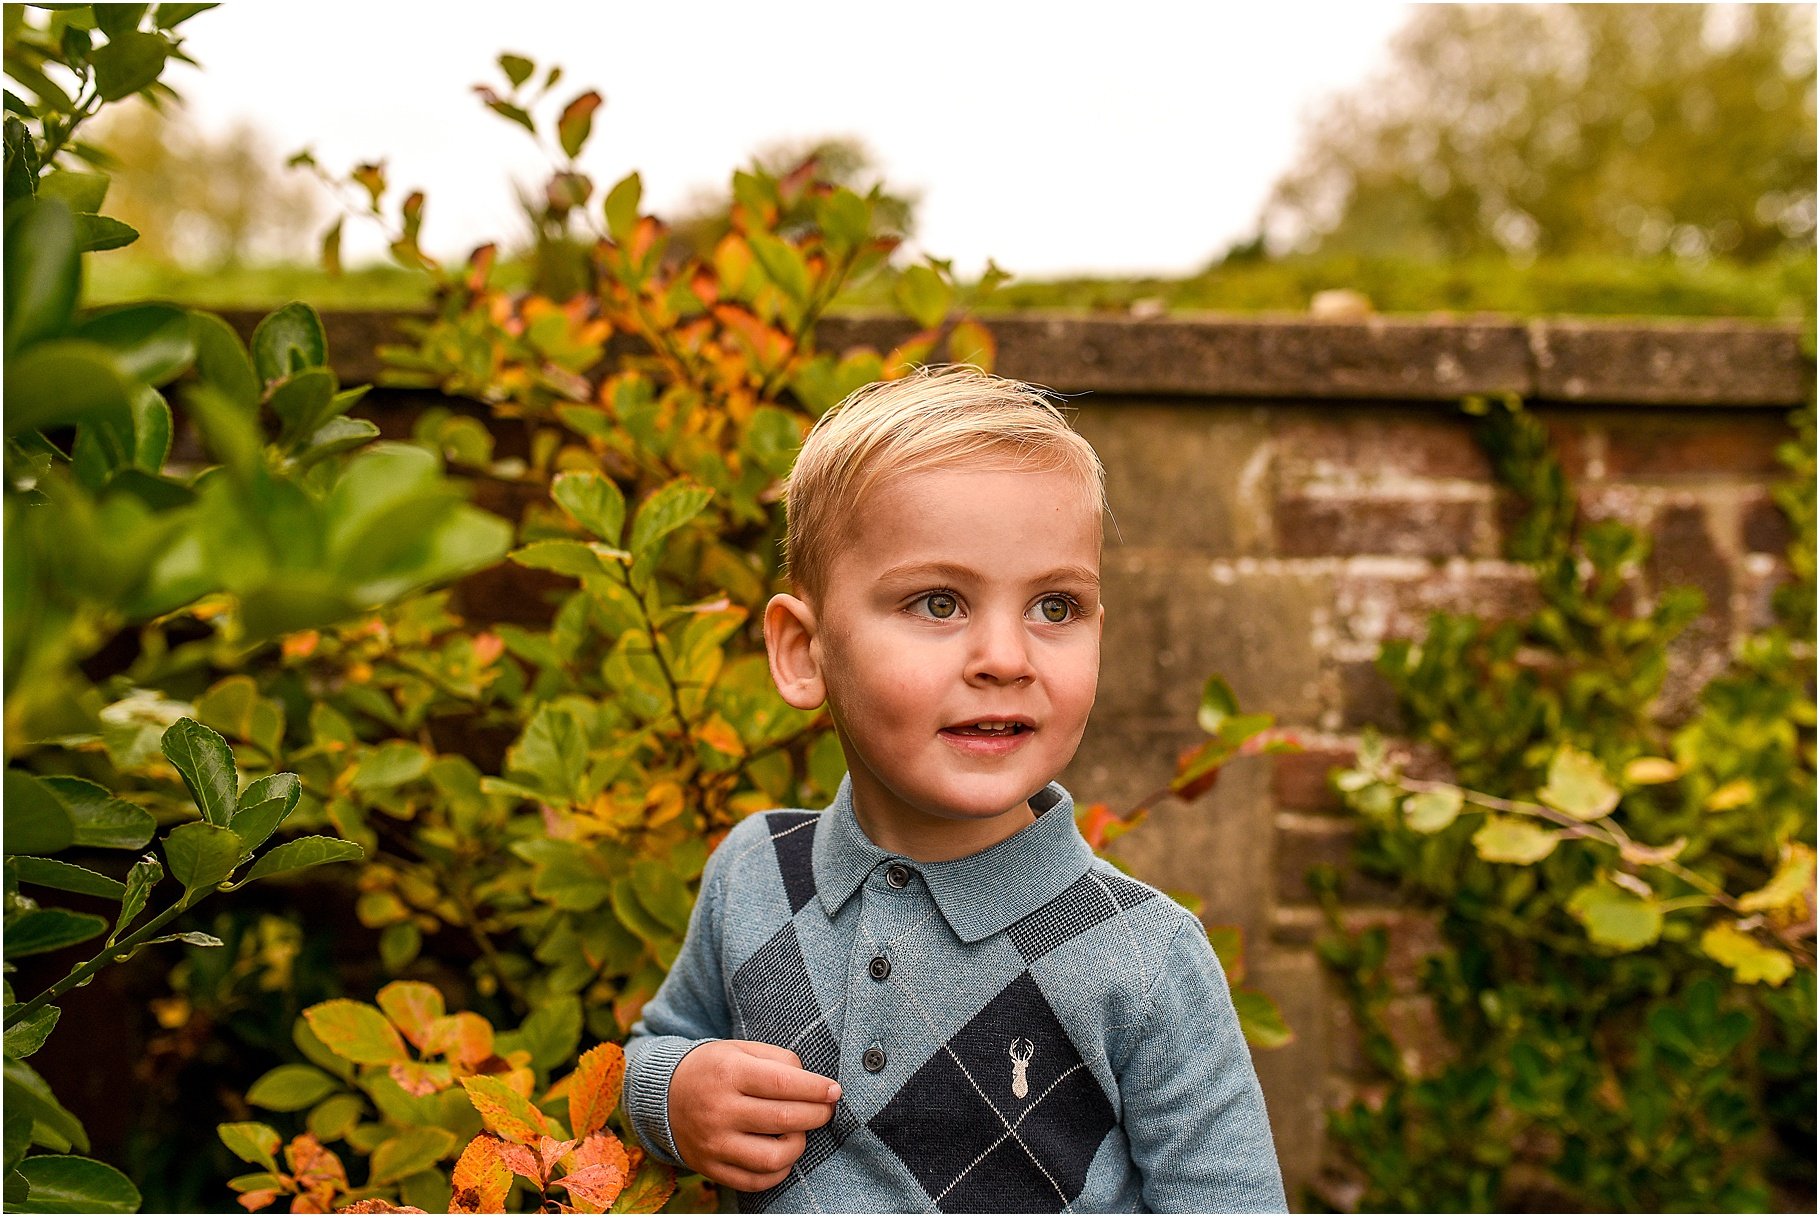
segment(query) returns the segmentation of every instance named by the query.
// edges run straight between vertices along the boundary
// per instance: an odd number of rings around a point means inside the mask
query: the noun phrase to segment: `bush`
[[[1382,741],[1368,737],[1357,764],[1335,780],[1364,827],[1360,865],[1397,880],[1411,900],[1434,911],[1443,947],[1422,960],[1418,980],[1445,1042],[1438,1061],[1411,1055],[1407,1031],[1386,1017],[1393,991],[1384,930],[1349,938],[1340,930],[1334,876],[1316,876],[1336,932],[1320,948],[1345,987],[1374,1075],[1364,1097],[1332,1115],[1329,1132],[1359,1181],[1358,1207],[1372,1210],[1535,1209],[1763,1209],[1774,1185],[1812,1191],[1814,1057],[1815,717],[1811,682],[1814,621],[1813,406],[1801,410],[1782,454],[1794,477],[1776,495],[1795,527],[1791,582],[1777,598],[1781,624],[1744,642],[1729,670],[1705,686],[1691,720],[1674,727],[1652,717],[1669,643],[1701,610],[1697,592],[1667,589],[1647,613],[1630,607],[1629,576],[1647,556],[1647,539],[1621,522],[1583,522],[1541,425],[1513,403],[1488,407],[1481,434],[1499,477],[1526,509],[1509,542],[1509,557],[1534,565],[1544,605],[1531,617],[1501,623],[1437,614],[1422,640],[1387,643],[1378,664],[1396,688],[1413,739],[1448,780],[1414,780]]]

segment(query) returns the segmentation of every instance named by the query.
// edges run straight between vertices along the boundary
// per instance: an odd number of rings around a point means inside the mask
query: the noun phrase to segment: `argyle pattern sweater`
[[[825,812],[777,811],[742,820],[710,858],[680,957],[628,1041],[625,1101],[632,1124],[649,1152],[680,1166],[669,1125],[669,1079],[688,1050],[715,1038],[758,1040],[792,1049],[805,1068],[838,1080],[844,1093],[829,1124],[807,1134],[805,1150],[786,1180],[766,1192],[739,1196],[742,1212],[1284,1212],[1286,1205],[1263,1099],[1220,966],[1195,916],[1095,857],[1075,826],[1071,797],[1053,782],[1031,800],[1037,822],[985,852],[950,862],[921,863],[887,853],[864,836],[846,782]]]

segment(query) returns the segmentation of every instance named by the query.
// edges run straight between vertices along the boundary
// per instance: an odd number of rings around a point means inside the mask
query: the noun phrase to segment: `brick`
[[[1337,636],[1343,641],[1375,644],[1389,638],[1413,638],[1425,635],[1429,616],[1435,612],[1472,613],[1493,621],[1533,611],[1540,604],[1533,574],[1525,566],[1503,563],[1451,564],[1437,571],[1419,568],[1342,567],[1335,579],[1334,606]]]
[[[1728,665],[1732,634],[1732,568],[1714,543],[1705,508],[1698,504],[1676,504],[1665,508],[1657,520],[1654,548],[1649,563],[1649,577],[1657,595],[1668,587],[1694,586],[1705,596],[1705,611],[1668,646],[1666,678],[1652,712],[1666,722],[1680,722],[1694,710],[1699,691]]]
[[[1761,632],[1778,624],[1775,609],[1776,590],[1791,580],[1792,573],[1786,561],[1758,554],[1748,557],[1738,575],[1739,601],[1740,611],[1735,625],[1743,632]]]
[[[1304,479],[1356,474],[1373,479],[1390,475],[1487,481],[1492,477],[1489,460],[1473,436],[1473,420],[1460,416],[1437,416],[1432,413],[1394,412],[1387,410],[1341,414],[1325,411],[1304,415],[1299,413],[1277,430],[1278,476],[1290,485]]]
[[[1340,725],[1343,730],[1352,731],[1373,725],[1386,733],[1397,733],[1406,729],[1406,721],[1394,687],[1372,661],[1341,661],[1335,664],[1339,680],[1340,706]]]
[[[1272,757],[1271,794],[1277,809],[1340,814],[1345,812],[1344,805],[1327,780],[1331,769],[1352,765],[1357,757],[1353,749],[1311,748],[1301,752],[1279,754]]]
[[[1608,425],[1607,476],[1612,479],[1677,480],[1696,478],[1773,476],[1786,471],[1776,457],[1776,448],[1793,435],[1782,412],[1741,412],[1727,417],[1722,424],[1708,416],[1669,415],[1653,412],[1613,415]]]
[[[1347,822],[1313,821],[1306,817],[1278,815],[1273,860],[1276,896],[1279,905],[1310,904],[1313,898],[1307,886],[1307,872],[1316,865],[1331,865],[1339,871],[1340,893],[1342,901],[1360,903],[1389,899],[1395,892],[1394,886],[1358,871],[1352,860],[1357,837],[1357,829]]]
[[[1741,542],[1745,552],[1784,555],[1795,538],[1787,516],[1768,494],[1753,495],[1743,506],[1741,525]]]
[[[1488,540],[1491,534],[1487,500],[1292,495],[1279,500],[1275,509],[1276,552],[1287,557],[1374,555],[1436,558],[1490,556]]]

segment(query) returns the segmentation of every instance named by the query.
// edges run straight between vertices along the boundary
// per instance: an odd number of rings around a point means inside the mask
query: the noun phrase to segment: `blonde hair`
[[[1043,388],[958,365],[920,368],[900,379],[876,382],[859,389],[819,419],[809,433],[786,484],[785,564],[792,585],[814,599],[823,593],[832,554],[870,492],[884,480],[934,468],[964,467],[1042,472],[1060,471],[1074,476],[1098,526],[1105,509],[1103,467],[1089,443],[1070,428],[1060,408]]]

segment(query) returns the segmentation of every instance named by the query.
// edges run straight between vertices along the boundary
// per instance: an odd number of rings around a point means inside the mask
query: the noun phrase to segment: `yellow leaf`
[[[461,1079],[470,1101],[488,1129],[508,1141],[523,1145],[535,1144],[550,1131],[543,1113],[531,1104],[526,1097],[499,1079],[489,1076],[475,1076]]]
[[[1750,802],[1757,796],[1754,786],[1748,779],[1739,778],[1723,785],[1709,795],[1704,805],[1706,810],[1716,812],[1734,809]]]
[[[412,1045],[422,1050],[428,1042],[434,1021],[443,1016],[445,1009],[443,995],[433,986],[424,982],[408,981],[395,981],[381,988],[376,996],[377,1003]]]
[[[1682,770],[1674,761],[1659,757],[1639,757],[1632,760],[1626,765],[1623,776],[1626,783],[1639,786],[1657,784],[1673,781],[1681,775]]]
[[[1569,745],[1563,745],[1551,760],[1545,786],[1538,793],[1538,801],[1582,821],[1599,819],[1616,809],[1621,793],[1609,780],[1602,765],[1596,758]]]
[[[1709,927],[1703,934],[1700,942],[1701,950],[1714,960],[1731,969],[1735,980],[1741,983],[1765,982],[1774,987],[1782,985],[1794,972],[1794,961],[1783,951],[1763,945],[1748,933],[1732,925],[1720,923]]]
[[[1791,842],[1784,845],[1776,872],[1765,886],[1741,897],[1738,902],[1739,908],[1747,912],[1772,911],[1789,911],[1799,920],[1811,905],[1816,879],[1816,855],[1813,849],[1799,842]]]

